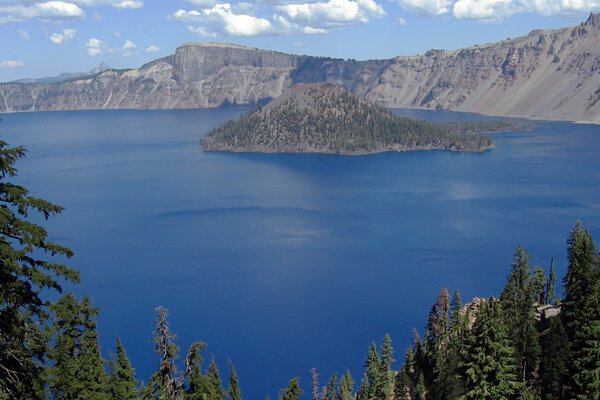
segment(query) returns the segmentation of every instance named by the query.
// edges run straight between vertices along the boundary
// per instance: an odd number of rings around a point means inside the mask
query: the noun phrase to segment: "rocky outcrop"
[[[423,55],[382,60],[360,61],[300,56],[218,43],[187,44],[177,48],[175,54],[131,70],[109,70],[90,77],[52,84],[28,84],[10,83],[0,84],[0,112],[116,108],[185,108],[216,107],[232,104],[252,104],[265,102],[280,95],[287,88],[298,82],[333,82],[344,86],[357,95],[385,106],[466,111],[498,115],[593,121],[600,122],[600,14],[591,14],[587,21],[575,27],[556,30],[536,30],[524,37],[454,51],[432,50]]]

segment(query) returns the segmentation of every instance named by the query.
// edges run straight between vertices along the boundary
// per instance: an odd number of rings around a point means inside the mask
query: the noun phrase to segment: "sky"
[[[87,72],[103,62],[114,68],[135,68],[151,60],[171,54],[183,43],[209,41],[224,42],[291,53],[357,59],[389,58],[400,55],[422,54],[430,48],[450,50],[524,35],[532,30],[572,26],[584,21],[591,12],[600,12],[600,0],[267,0],[249,1],[193,0],[0,0],[0,81],[51,76],[66,72]]]

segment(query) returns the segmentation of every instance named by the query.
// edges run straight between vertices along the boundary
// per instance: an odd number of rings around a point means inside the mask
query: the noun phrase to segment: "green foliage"
[[[91,305],[89,298],[85,297],[80,303],[72,294],[66,294],[50,307],[55,318],[50,333],[49,342],[53,344],[49,351],[50,359],[52,363],[48,370],[48,388],[53,399],[62,399],[67,400],[83,398],[93,400],[101,400],[108,399],[108,384],[104,368],[104,363],[101,357],[97,339],[96,325],[94,319],[99,311]]]
[[[300,377],[295,377],[289,381],[288,386],[285,388],[280,390],[280,394],[278,398],[280,400],[298,400],[303,393],[304,392],[300,389],[299,382]]]
[[[337,374],[333,373],[331,377],[329,379],[326,386],[325,387],[323,393],[322,400],[336,400],[338,397],[338,381]]]
[[[206,150],[245,151],[281,151],[353,153],[394,150],[423,149],[481,150],[491,145],[490,139],[482,133],[504,125],[504,123],[432,124],[424,121],[398,117],[382,107],[367,102],[335,85],[327,84],[303,85],[291,90],[290,94],[274,101],[268,105],[242,115],[238,118],[227,122],[211,131],[201,142]]]
[[[338,400],[353,400],[354,398],[353,394],[354,382],[352,378],[349,370],[347,370],[340,381],[338,395]]]
[[[556,304],[556,295],[555,291],[556,279],[556,274],[554,266],[554,257],[552,257],[549,269],[547,280],[545,286],[545,295],[544,304]]]
[[[137,399],[137,394],[135,372],[133,369],[119,338],[116,338],[116,357],[110,361],[109,388],[109,392],[111,400],[133,400]]]
[[[229,371],[228,388],[227,395],[229,400],[242,400],[242,394],[239,385],[237,374],[230,360],[228,364],[229,366]]]
[[[104,368],[104,362],[101,356],[96,329],[96,324],[93,318],[97,316],[98,310],[91,307],[89,298],[84,297],[81,304],[84,324],[84,330],[81,339],[81,352],[79,358],[79,364],[76,376],[77,387],[80,398],[92,400],[109,400],[107,377]]]
[[[61,292],[61,281],[78,282],[79,276],[77,272],[63,264],[49,261],[41,257],[47,256],[72,257],[71,250],[58,244],[48,241],[46,229],[31,222],[28,217],[31,212],[38,213],[47,218],[62,211],[61,207],[30,195],[27,189],[8,181],[18,174],[14,164],[26,154],[22,147],[9,148],[6,142],[0,141],[0,320],[0,393],[0,397],[15,398],[39,398],[42,394],[44,383],[44,373],[43,360],[47,354],[42,327],[48,319],[51,302],[41,296],[56,292]]]
[[[516,250],[506,284],[500,297],[500,302],[504,315],[510,338],[514,347],[518,370],[518,379],[529,386],[533,384],[533,373],[537,367],[539,361],[540,351],[535,315],[535,304],[543,295],[543,274],[541,275],[529,266],[527,253],[520,245]]]
[[[383,382],[383,377],[381,371],[381,367],[379,355],[378,355],[375,343],[372,343],[369,348],[366,360],[364,366],[365,370],[357,396],[357,400],[368,400],[374,398],[378,392],[379,392]]]
[[[166,309],[162,307],[156,307],[157,314],[156,325],[152,339],[155,353],[160,357],[158,367],[151,377],[148,383],[142,392],[143,399],[158,399],[162,400],[181,399],[183,396],[181,381],[177,375],[177,369],[175,362],[179,349],[174,342],[175,335],[171,333],[167,319],[168,313]]]
[[[597,400],[600,395],[600,268],[597,262],[597,257],[594,244],[590,234],[581,228],[579,221],[572,230],[568,240],[568,268],[564,283],[565,298],[562,304],[562,317],[571,345],[570,382],[571,390],[570,397],[580,400],[586,399]]]
[[[568,364],[570,357],[569,343],[566,331],[559,316],[547,318],[543,318],[540,322],[540,332],[541,330],[540,342],[542,351],[539,370],[540,380],[540,394],[542,400],[560,400],[565,398],[564,394],[568,376]]]
[[[467,338],[463,352],[461,366],[463,371],[465,392],[459,399],[464,400],[507,400],[516,399],[518,394],[522,390],[522,386],[517,382],[515,356],[515,352],[503,322],[504,317],[497,300],[491,299],[482,304],[476,319],[471,333]]]

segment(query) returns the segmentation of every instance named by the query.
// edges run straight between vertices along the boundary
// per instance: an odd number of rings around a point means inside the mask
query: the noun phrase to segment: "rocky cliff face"
[[[336,82],[360,96],[388,107],[437,108],[500,115],[595,121],[600,122],[600,14],[591,14],[587,21],[575,27],[548,31],[537,30],[524,37],[455,51],[432,50],[421,56],[399,57],[389,60],[355,61],[292,55],[225,44],[187,44],[178,48],[174,55],[151,62],[137,69],[105,71],[91,77],[53,84],[0,84],[0,112],[52,110],[119,108],[182,108],[215,107],[230,104],[251,104],[263,102],[278,96],[287,88],[298,82]]]

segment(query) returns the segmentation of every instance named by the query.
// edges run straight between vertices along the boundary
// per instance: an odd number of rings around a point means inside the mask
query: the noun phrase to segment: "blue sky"
[[[600,0],[269,0],[247,1],[189,0],[0,0],[0,82],[29,77],[53,76],[63,72],[89,71],[103,61],[116,68],[136,67],[153,59],[172,54],[177,46],[189,41],[220,41],[293,53],[360,59],[381,58],[422,53],[431,48],[454,49],[523,35],[536,28],[555,28],[577,24],[585,20],[590,12],[600,10]]]

